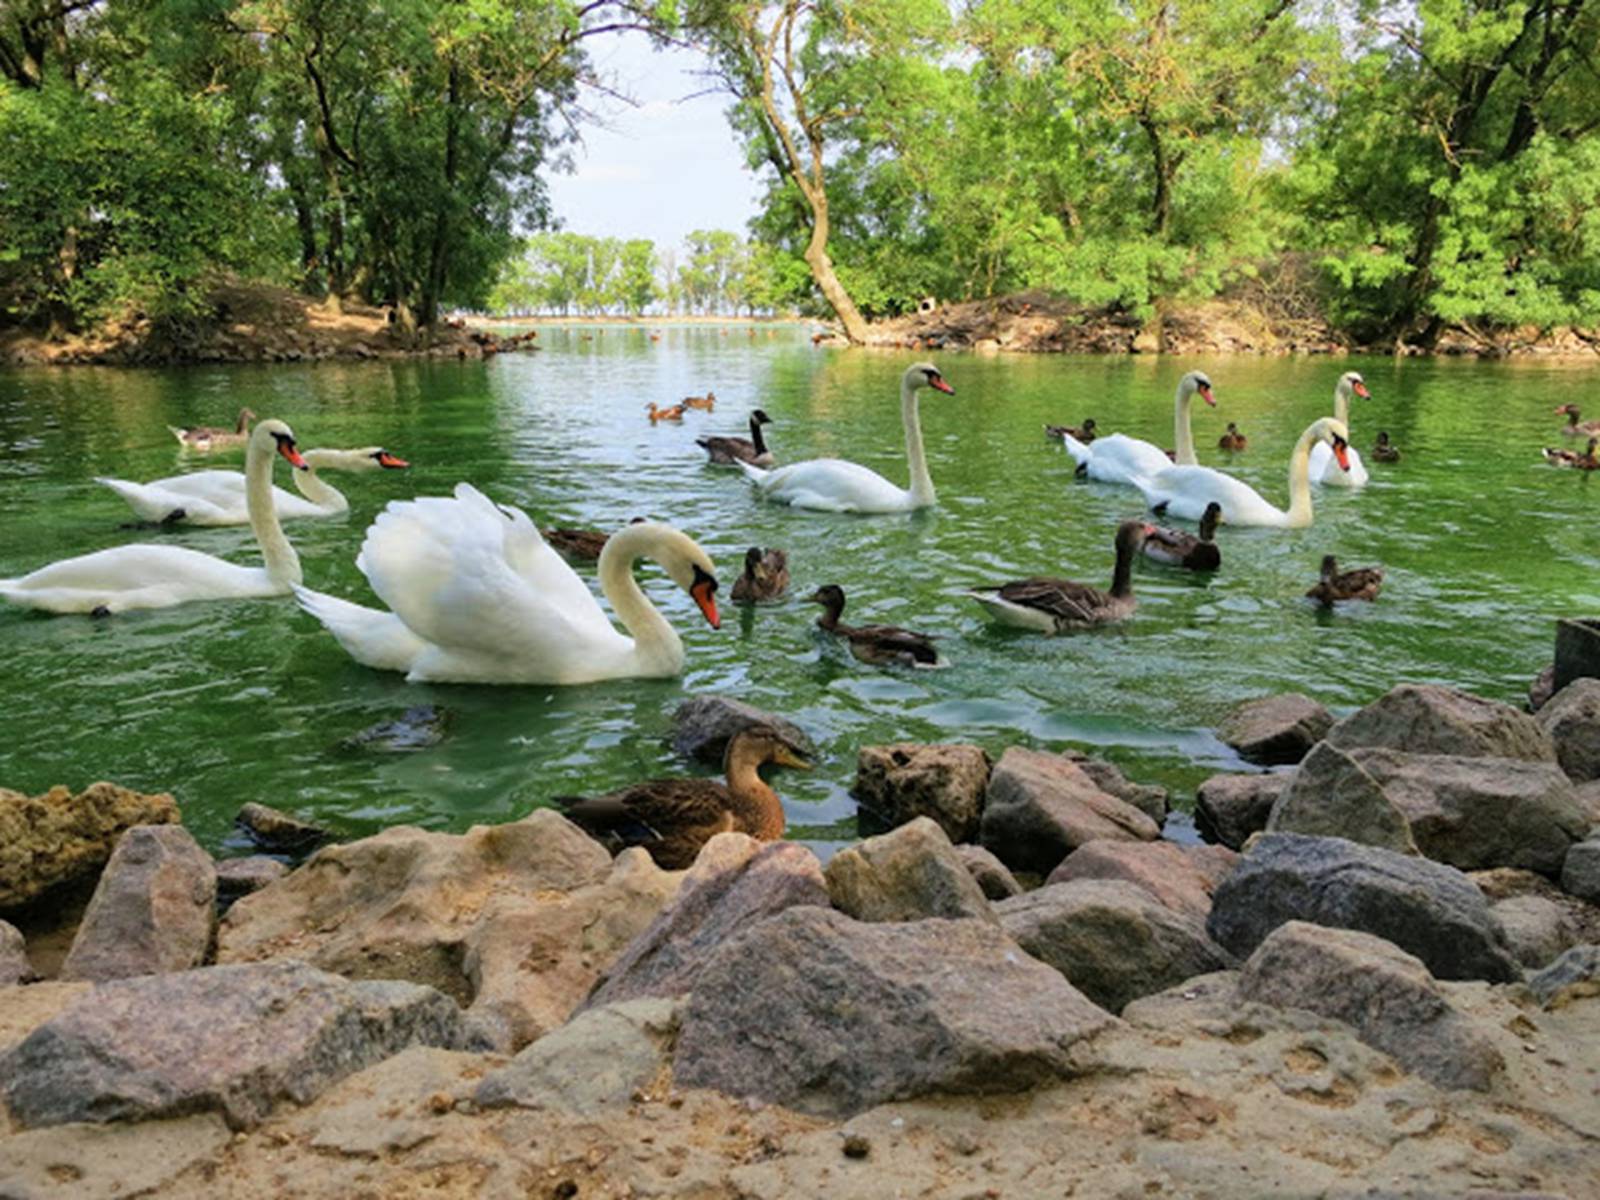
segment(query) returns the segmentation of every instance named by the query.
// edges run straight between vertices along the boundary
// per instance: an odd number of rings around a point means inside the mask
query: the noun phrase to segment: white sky
[[[584,101],[604,119],[605,125],[585,125],[582,144],[572,148],[577,173],[548,176],[554,212],[563,229],[584,235],[652,238],[660,251],[679,246],[686,234],[697,229],[727,229],[744,236],[747,221],[755,214],[759,189],[755,176],[745,168],[741,151],[723,113],[729,100],[723,93],[684,98],[707,88],[707,80],[694,74],[698,57],[680,49],[654,53],[644,35],[628,33],[589,43],[594,67],[617,90],[639,101],[637,108],[589,92]]]

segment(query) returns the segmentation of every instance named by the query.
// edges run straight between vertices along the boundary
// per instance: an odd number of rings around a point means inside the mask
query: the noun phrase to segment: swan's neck
[[[767,453],[767,449],[762,432],[761,423],[752,417],[750,423],[752,445],[756,455],[760,456]]]
[[[741,828],[760,840],[776,840],[782,836],[786,824],[780,799],[773,790],[759,775],[760,760],[741,756],[729,763],[727,773],[728,788],[733,801],[734,814]]]
[[[1307,430],[1296,443],[1291,457],[1289,469],[1289,482],[1290,504],[1287,513],[1286,527],[1299,528],[1309,526],[1313,519],[1313,508],[1310,483],[1310,461],[1311,447],[1316,439],[1312,430]]]
[[[597,575],[602,591],[619,619],[634,640],[634,652],[641,666],[651,674],[676,674],[682,670],[686,657],[682,642],[676,630],[646,597],[633,575],[633,565],[641,557],[655,557],[659,548],[655,530],[648,526],[630,526],[608,537],[597,566]]]
[[[1191,403],[1191,393],[1180,383],[1179,389],[1175,396],[1174,419],[1175,463],[1179,465],[1198,465],[1192,434],[1190,409]]]
[[[1334,418],[1349,429],[1349,391],[1342,383],[1336,387],[1334,401]]]
[[[920,424],[917,391],[910,380],[903,380],[901,386],[901,407],[910,477],[910,496],[914,507],[926,507],[935,504],[935,490],[928,470]]]
[[[281,586],[300,585],[303,581],[301,566],[296,552],[281,528],[272,494],[272,472],[276,449],[270,438],[263,442],[252,441],[247,459],[246,482],[247,510],[252,531],[262,551],[266,573],[273,583]]]
[[[331,513],[341,513],[348,510],[348,502],[342,493],[327,483],[318,473],[319,468],[343,465],[338,457],[339,451],[313,450],[304,451],[302,455],[308,465],[308,470],[293,472],[293,478],[297,489],[306,499]]]

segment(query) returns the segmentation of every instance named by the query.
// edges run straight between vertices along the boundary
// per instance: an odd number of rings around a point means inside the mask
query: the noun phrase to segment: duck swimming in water
[[[1214,541],[1215,530],[1222,517],[1221,505],[1213,500],[1207,506],[1199,522],[1198,536],[1185,531],[1156,526],[1152,526],[1141,548],[1143,554],[1150,559],[1168,565],[1199,571],[1217,570],[1220,565],[1220,552]]]
[[[1076,581],[1047,577],[1036,577],[968,592],[1000,623],[1050,634],[1082,629],[1123,620],[1132,614],[1137,604],[1130,582],[1133,562],[1154,527],[1142,521],[1132,519],[1119,525],[1115,540],[1116,562],[1110,591]]]
[[[853,655],[860,661],[875,665],[936,666],[939,660],[931,637],[913,631],[885,625],[847,626],[838,621],[847,601],[840,586],[829,584],[820,588],[806,600],[825,606],[826,611],[816,624],[825,631],[846,640]]]
[[[789,581],[786,552],[776,548],[763,551],[759,546],[747,549],[742,573],[732,586],[731,597],[735,602],[750,603],[777,599],[786,591]]]
[[[1370,602],[1378,595],[1384,575],[1383,568],[1359,568],[1339,573],[1335,555],[1326,555],[1321,562],[1321,579],[1304,594],[1325,606],[1331,606],[1336,602],[1357,600]]]

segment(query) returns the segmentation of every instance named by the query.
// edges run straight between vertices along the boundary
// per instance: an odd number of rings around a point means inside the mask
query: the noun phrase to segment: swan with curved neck
[[[1290,507],[1286,510],[1277,508],[1249,486],[1223,472],[1202,466],[1171,466],[1140,487],[1148,503],[1155,511],[1190,520],[1200,521],[1210,503],[1219,503],[1224,520],[1231,525],[1289,528],[1305,528],[1313,522],[1313,509],[1310,486],[1310,457],[1313,444],[1327,443],[1336,462],[1348,462],[1348,433],[1343,423],[1333,418],[1321,418],[1303,431],[1292,452],[1289,465]]]
[[[1137,485],[1171,466],[1174,461],[1180,465],[1197,464],[1191,425],[1190,404],[1197,393],[1209,407],[1216,404],[1210,379],[1203,371],[1187,372],[1178,382],[1174,396],[1174,420],[1175,458],[1169,459],[1165,451],[1150,442],[1120,434],[1098,437],[1091,443],[1085,443],[1068,433],[1063,433],[1063,443],[1078,465],[1079,472],[1096,481]]]
[[[738,464],[763,497],[795,507],[834,512],[886,513],[910,511],[932,506],[937,498],[928,468],[920,425],[917,391],[926,386],[949,395],[955,391],[931,363],[916,363],[903,372],[900,388],[900,401],[911,487],[903,490],[870,469],[838,458],[810,460],[766,471],[743,461]]]
[[[274,460],[279,455],[299,469],[307,468],[288,425],[275,419],[259,423],[251,433],[247,452],[246,487],[249,521],[265,561],[262,567],[243,567],[185,547],[145,544],[119,546],[53,563],[18,579],[0,580],[0,596],[14,603],[60,613],[110,613],[134,609],[161,608],[195,600],[262,597],[285,594],[301,582],[301,567],[296,553],[281,529],[273,503],[271,478]]]
[[[96,481],[116,492],[142,520],[154,523],[223,526],[248,523],[246,475],[237,471],[205,470],[160,479],[143,484],[107,477],[96,477]],[[312,449],[301,452],[308,469],[292,475],[300,497],[273,486],[273,504],[280,520],[341,515],[349,510],[344,495],[325,481],[318,472],[329,470],[356,472],[386,469],[404,469],[410,465],[379,446],[348,450]]]
[[[1326,443],[1320,443],[1312,448],[1310,463],[1310,476],[1313,481],[1324,485],[1348,487],[1363,487],[1369,480],[1369,475],[1359,453],[1352,448],[1348,450],[1349,470],[1342,469]],[[1335,387],[1334,402],[1334,418],[1348,429],[1351,395],[1368,400],[1370,394],[1359,371],[1349,371],[1341,375]]]
[[[409,682],[575,684],[615,678],[672,676],[682,672],[686,658],[680,635],[642,592],[632,572],[640,557],[653,560],[692,597],[713,629],[719,627],[713,562],[695,542],[669,525],[647,522],[628,525],[609,537],[597,565],[600,588],[629,635],[617,631],[585,585],[520,509],[498,505],[468,484],[459,484],[452,498],[430,497],[390,504],[368,531],[356,563],[389,611],[364,607],[304,588],[295,589],[300,605],[323,623],[352,657],[371,668],[404,672]]]

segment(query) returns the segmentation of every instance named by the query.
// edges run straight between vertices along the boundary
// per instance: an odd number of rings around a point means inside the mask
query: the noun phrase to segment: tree
[[[656,277],[657,259],[654,243],[647,239],[631,239],[623,244],[620,256],[616,294],[620,303],[629,314],[639,316],[657,297]]]

